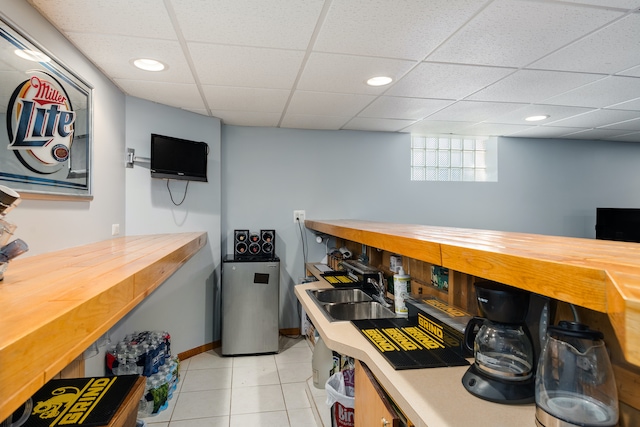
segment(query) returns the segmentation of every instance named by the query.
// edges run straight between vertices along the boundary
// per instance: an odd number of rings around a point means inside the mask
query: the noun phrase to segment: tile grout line
[[[228,390],[229,394],[229,401],[227,411],[229,415],[218,415],[214,417],[227,417],[230,424],[233,417],[245,415],[246,414],[231,414],[233,403],[233,391],[243,387],[236,385],[234,388],[234,379],[237,373],[235,369],[252,368],[260,370],[260,366],[264,364],[267,359],[253,361],[245,366],[237,366],[238,359],[234,358],[229,366],[219,366],[215,364],[212,366],[198,362],[198,366],[203,370],[224,369],[230,369],[230,374]],[[167,420],[158,421],[148,418],[144,419],[150,427],[170,426],[174,422],[178,422],[196,419],[206,419],[210,417],[202,417],[182,419],[174,419],[177,404],[181,397],[185,399],[185,392],[184,387],[189,373],[193,374],[199,369],[193,369],[195,365],[191,359],[181,373],[181,383],[179,388],[173,396],[173,402],[170,415]],[[275,369],[280,390],[280,396],[282,400],[286,418],[289,425],[293,422],[289,407],[285,394],[285,389],[284,384],[292,384],[297,382],[283,383],[283,378],[279,368],[286,369],[289,365],[294,364],[310,363],[310,359],[311,355],[306,355],[301,358],[291,357],[276,359],[277,354],[269,356]],[[297,402],[290,403],[297,407],[291,408],[291,410],[310,410],[311,403],[305,393],[305,397],[308,402],[309,406],[303,405],[299,407]],[[280,410],[264,410],[250,413],[253,414],[280,412]],[[265,386],[265,384],[247,385],[247,387],[258,387]],[[216,358],[221,357],[214,350],[211,355]],[[293,345],[282,350],[278,355],[293,347]],[[263,355],[257,355],[259,358]],[[306,384],[303,380],[302,384]]]

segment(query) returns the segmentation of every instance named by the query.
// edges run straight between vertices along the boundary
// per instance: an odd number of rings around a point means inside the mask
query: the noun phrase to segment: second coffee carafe
[[[530,403],[534,401],[535,363],[531,336],[525,322],[529,306],[530,293],[511,287],[491,282],[475,283],[476,295],[480,311],[484,317],[473,317],[465,329],[465,346],[474,353],[475,363],[467,370],[462,380],[464,387],[472,394],[483,399],[500,403]]]

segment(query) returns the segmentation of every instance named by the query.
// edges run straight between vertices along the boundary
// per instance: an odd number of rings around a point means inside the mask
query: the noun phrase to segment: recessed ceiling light
[[[376,76],[378,77],[373,77],[367,80],[367,85],[372,86],[383,86],[388,84],[392,82],[394,80],[390,77],[386,76]]]
[[[133,60],[133,65],[140,69],[147,71],[161,71],[167,68],[167,66],[161,62],[153,59],[143,58],[139,59]]]
[[[24,59],[35,62],[50,62],[51,58],[41,52],[32,50],[15,49],[14,52],[16,55]]]
[[[546,119],[550,117],[549,115],[537,115],[535,116],[530,116],[525,118],[526,121],[530,121],[532,122],[537,121],[541,121]]]

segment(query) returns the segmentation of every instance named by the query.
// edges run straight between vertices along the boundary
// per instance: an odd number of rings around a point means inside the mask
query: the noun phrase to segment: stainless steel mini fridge
[[[280,262],[278,258],[261,259],[247,258],[236,258],[229,256],[223,260],[221,297],[222,301],[222,321],[221,351],[224,356],[269,353],[277,352],[279,345],[279,294]]]

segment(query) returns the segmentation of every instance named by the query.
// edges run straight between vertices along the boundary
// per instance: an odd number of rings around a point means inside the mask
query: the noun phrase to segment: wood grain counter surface
[[[365,362],[380,383],[393,400],[409,419],[418,427],[457,427],[462,426],[495,427],[533,426],[535,422],[535,405],[503,405],[482,400],[472,395],[464,389],[461,379],[468,366],[457,367],[395,370],[350,321],[329,322],[320,309],[306,291],[333,287],[325,280],[314,282],[295,286],[295,293],[312,322],[329,348],[340,353],[345,354]]]
[[[388,223],[356,220],[305,220],[305,226],[313,230],[451,269],[477,277],[495,281],[513,286],[603,313],[608,315],[627,361],[640,367],[640,244],[600,240],[474,229]]]
[[[0,287],[0,421],[7,417],[42,386],[72,361],[161,284],[206,244],[206,233],[190,233],[168,234],[123,237],[30,257],[18,258],[10,262]]]

